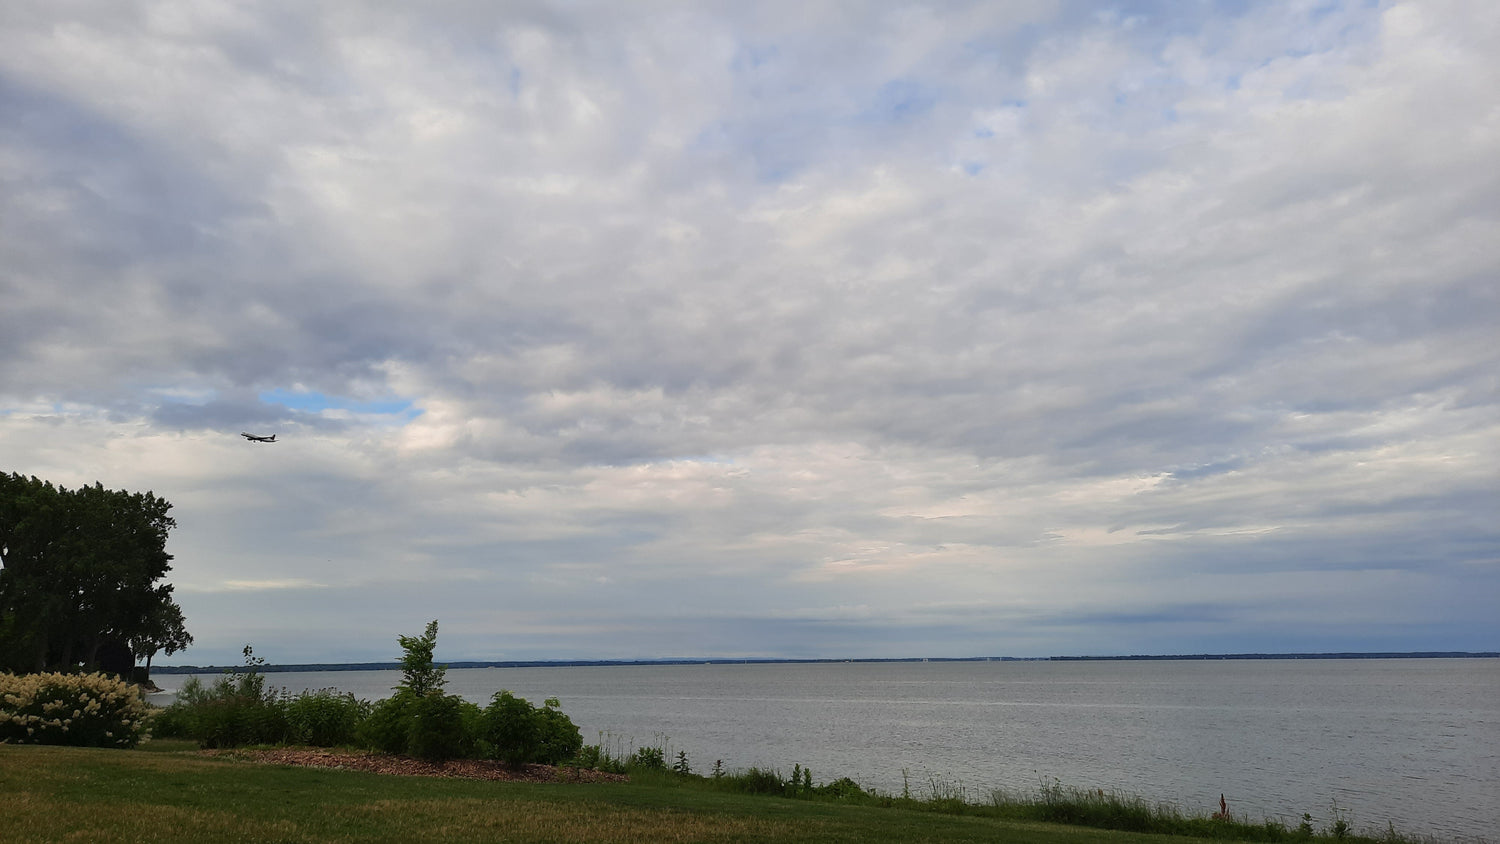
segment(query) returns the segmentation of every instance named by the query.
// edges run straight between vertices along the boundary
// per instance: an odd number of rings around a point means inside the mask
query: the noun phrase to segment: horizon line
[[[726,665],[963,662],[1120,661],[1173,661],[1246,660],[1500,658],[1500,651],[1351,651],[1347,652],[1277,652],[1103,655],[1059,655],[1035,657],[998,656],[950,657],[711,657],[672,657],[650,658],[496,660],[454,660],[443,664],[445,668],[585,667],[722,664]],[[362,670],[399,670],[402,664],[396,660],[359,662],[285,663],[259,665],[256,671],[281,673],[292,672]],[[174,674],[220,672],[246,667],[242,665],[182,665],[152,665],[153,673]]]

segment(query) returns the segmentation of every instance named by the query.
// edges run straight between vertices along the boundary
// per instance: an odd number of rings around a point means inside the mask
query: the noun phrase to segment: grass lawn
[[[0,745],[0,842],[119,842],[200,841],[313,842],[357,841],[616,842],[1033,842],[1043,844],[1187,844],[1198,839],[1126,833],[925,812],[725,793],[677,786],[669,780],[623,784],[544,784],[389,776],[349,771],[274,766],[196,755],[190,742],[156,741],[135,751]]]

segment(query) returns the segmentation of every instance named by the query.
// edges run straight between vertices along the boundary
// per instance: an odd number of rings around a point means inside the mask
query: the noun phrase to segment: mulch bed
[[[535,764],[512,767],[496,761],[464,759],[431,762],[405,757],[346,750],[285,748],[264,750],[233,749],[199,751],[205,755],[242,759],[260,763],[363,771],[381,774],[464,778],[485,780],[560,783],[627,782],[627,775]]]

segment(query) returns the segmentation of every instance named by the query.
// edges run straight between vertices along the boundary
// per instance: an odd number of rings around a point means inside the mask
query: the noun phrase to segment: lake
[[[915,797],[961,788],[970,800],[984,800],[994,787],[1033,793],[1041,782],[1121,791],[1204,815],[1217,809],[1221,792],[1237,818],[1277,818],[1294,827],[1305,811],[1326,826],[1336,808],[1357,830],[1395,828],[1453,840],[1500,840],[1500,659],[1358,659],[754,664],[450,669],[446,690],[482,705],[501,688],[538,703],[554,695],[590,742],[627,752],[641,745],[664,745],[672,758],[682,750],[696,772],[707,772],[720,759],[726,769],[810,767],[817,782],[848,776],[864,785],[897,795],[907,786]],[[292,690],[337,688],[371,700],[386,697],[402,675],[397,671],[270,673],[267,683]],[[186,677],[161,674],[156,682],[175,689]]]

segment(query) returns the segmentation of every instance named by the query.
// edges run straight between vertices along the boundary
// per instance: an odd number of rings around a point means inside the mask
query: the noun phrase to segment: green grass
[[[1007,842],[1034,844],[1184,844],[1198,839],[1111,831],[927,811],[726,793],[663,775],[628,784],[591,785],[503,783],[367,774],[359,772],[274,766],[196,755],[190,743],[157,741],[137,751],[0,745],[0,842],[256,841],[261,842],[440,841],[595,842]]]

